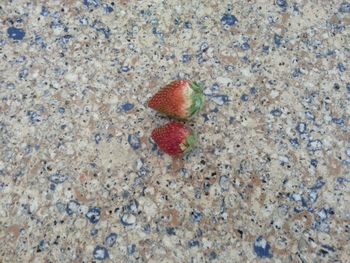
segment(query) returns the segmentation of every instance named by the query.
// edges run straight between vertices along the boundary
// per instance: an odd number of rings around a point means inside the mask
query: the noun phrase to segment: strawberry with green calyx
[[[152,138],[161,150],[173,157],[181,156],[191,151],[196,143],[196,138],[192,131],[181,123],[176,122],[172,122],[160,127],[153,130],[151,136]]]
[[[192,117],[202,109],[204,105],[204,100],[203,89],[200,85],[195,82],[191,82],[186,80],[175,80],[169,84],[164,87],[151,98],[148,103],[148,106],[153,109],[170,117],[173,117],[179,119],[188,119]]]

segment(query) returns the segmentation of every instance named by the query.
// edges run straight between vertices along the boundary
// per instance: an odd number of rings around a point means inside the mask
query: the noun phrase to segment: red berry
[[[177,80],[172,82],[164,87],[152,97],[148,103],[148,106],[153,109],[168,116],[180,119],[186,119],[190,118],[203,108],[204,102],[203,90],[201,86],[196,83],[185,80]]]
[[[192,149],[196,142],[196,138],[192,131],[181,123],[175,122],[171,122],[161,127],[154,129],[151,136],[160,149],[166,153],[172,156],[180,156],[188,152]]]

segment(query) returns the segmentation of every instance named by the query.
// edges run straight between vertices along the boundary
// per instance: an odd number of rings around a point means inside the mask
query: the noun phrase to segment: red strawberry
[[[154,140],[161,150],[172,156],[180,156],[185,153],[189,152],[192,149],[196,142],[195,136],[192,131],[185,126],[181,123],[175,122],[171,122],[161,127],[154,129],[151,136],[153,140]]]
[[[172,117],[180,119],[187,119],[195,115],[199,111],[203,108],[204,102],[203,90],[201,86],[196,83],[185,80],[177,80],[172,82],[164,87],[157,93],[152,97],[148,103],[149,107],[157,111]]]

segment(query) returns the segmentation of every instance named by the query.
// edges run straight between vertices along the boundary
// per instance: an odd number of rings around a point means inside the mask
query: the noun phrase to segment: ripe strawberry
[[[157,111],[172,117],[180,119],[186,119],[190,118],[203,108],[204,103],[203,88],[199,84],[185,80],[175,80],[169,84],[164,87],[152,97],[148,103],[149,107]]]
[[[181,123],[175,122],[171,122],[161,127],[157,128],[152,131],[151,137],[159,147],[162,150],[166,153],[172,156],[180,156],[185,153],[189,152],[192,149],[196,142],[195,136],[192,131],[185,126]]]

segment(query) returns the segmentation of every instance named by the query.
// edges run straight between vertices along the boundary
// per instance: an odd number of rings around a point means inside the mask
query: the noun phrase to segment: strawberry
[[[166,153],[172,156],[180,156],[188,152],[192,149],[196,142],[196,138],[192,131],[185,126],[181,123],[175,122],[171,122],[161,127],[157,128],[152,131],[151,137],[159,147],[162,150]]]
[[[159,112],[174,118],[181,119],[188,119],[195,115],[199,111],[203,108],[204,103],[203,88],[199,84],[185,80],[175,80],[169,84],[164,87],[151,98],[148,103],[149,107]]]

